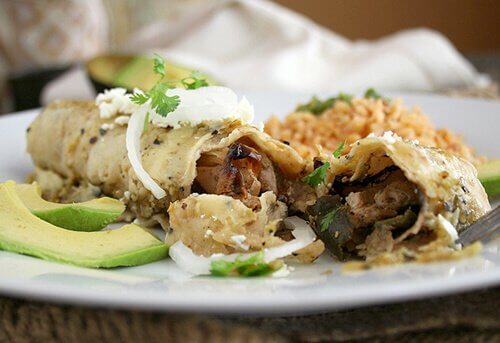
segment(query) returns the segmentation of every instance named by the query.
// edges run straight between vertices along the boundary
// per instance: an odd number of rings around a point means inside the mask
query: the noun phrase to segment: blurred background
[[[440,91],[458,88],[492,88],[500,78],[500,36],[497,31],[500,20],[500,2],[495,0],[348,0],[269,1],[251,0],[87,0],[0,0],[0,114],[36,107],[58,97],[88,98],[101,87],[140,85],[145,68],[132,57],[158,51],[180,67],[201,69],[221,83],[240,88],[259,88],[317,92],[341,89],[354,90],[373,85],[388,90]],[[104,56],[109,58],[91,65],[96,75],[89,75],[89,61]],[[126,84],[116,84],[116,73],[126,76]]]
[[[347,1],[337,0],[311,0],[305,1],[283,0],[276,0],[276,2],[296,11],[302,13],[318,23],[350,39],[376,39],[403,29],[418,27],[426,27],[439,31],[449,38],[460,51],[467,53],[500,51],[500,35],[494,34],[500,22],[500,1],[490,0],[379,0],[375,1],[365,0],[351,0]]]

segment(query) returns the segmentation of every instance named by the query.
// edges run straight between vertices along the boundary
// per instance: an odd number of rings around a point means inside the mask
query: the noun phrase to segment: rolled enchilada
[[[58,101],[49,105],[32,123],[27,134],[29,152],[35,165],[34,179],[40,183],[45,199],[63,202],[84,201],[102,194],[120,199],[128,206],[124,220],[139,219],[142,223],[149,224],[159,223],[165,228],[172,226],[175,239],[182,239],[198,254],[226,253],[260,249],[266,245],[271,246],[278,245],[286,240],[286,232],[280,229],[279,221],[287,215],[287,203],[293,203],[294,186],[300,187],[296,181],[306,173],[307,164],[293,149],[251,126],[243,124],[237,120],[208,125],[184,126],[177,128],[163,128],[150,125],[141,136],[142,166],[166,193],[165,197],[158,199],[139,181],[127,157],[126,141],[126,127],[116,124],[115,118],[101,118],[98,107],[92,102],[78,101]],[[201,207],[207,212],[211,212],[215,223],[206,222],[204,226],[192,228],[200,223]],[[313,259],[323,251],[322,243],[317,241]],[[243,244],[233,237],[244,235],[249,241]],[[182,218],[169,221],[168,208],[177,201],[177,205],[172,205],[170,217]],[[212,238],[206,232],[215,233]],[[215,232],[224,229],[224,234]],[[206,195],[221,196],[215,198]]]
[[[458,233],[491,209],[487,196],[477,177],[475,167],[467,161],[439,149],[423,147],[416,142],[405,141],[393,134],[387,133],[382,137],[373,136],[357,141],[347,155],[337,158],[331,156],[323,158],[322,163],[330,163],[324,183],[316,188],[318,201],[306,210],[317,233],[331,253],[341,260],[360,258],[374,264],[398,263],[408,261],[422,261],[459,256],[455,242]]]

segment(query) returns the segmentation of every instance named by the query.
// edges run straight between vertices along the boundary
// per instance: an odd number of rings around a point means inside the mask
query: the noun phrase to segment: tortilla
[[[184,126],[178,129],[160,128],[150,125],[141,137],[142,162],[145,169],[158,184],[167,192],[167,196],[161,199],[156,199],[137,178],[128,160],[125,141],[126,126],[115,124],[112,119],[100,119],[98,107],[92,102],[64,100],[52,103],[35,119],[27,133],[28,149],[35,165],[35,173],[33,179],[39,182],[45,199],[63,202],[84,201],[101,195],[105,195],[120,199],[128,206],[126,220],[138,219],[151,223],[160,222],[164,227],[168,226],[167,210],[171,202],[185,198],[196,191],[197,165],[202,155],[227,148],[234,143],[242,142],[261,157],[270,160],[272,165],[268,167],[275,171],[279,193],[285,193],[290,181],[298,179],[306,172],[307,164],[292,148],[274,139],[252,126],[242,124],[238,121],[226,122],[215,125]],[[103,129],[103,124],[114,125],[113,129]]]
[[[442,258],[443,254],[435,251],[455,252],[459,248],[455,243],[457,233],[491,210],[486,193],[478,179],[475,167],[468,161],[439,149],[420,146],[417,142],[405,141],[398,136],[387,133],[382,137],[369,136],[354,143],[350,152],[343,157],[324,156],[323,161],[331,164],[324,183],[317,188],[318,201],[307,209],[319,235],[331,252],[342,261],[361,257],[376,264],[394,263],[412,260],[424,260],[423,255],[431,253]]]

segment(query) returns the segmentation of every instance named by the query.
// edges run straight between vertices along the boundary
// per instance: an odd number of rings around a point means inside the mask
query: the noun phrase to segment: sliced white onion
[[[227,255],[217,254],[207,257],[196,255],[191,249],[186,246],[179,240],[169,248],[169,255],[180,268],[194,275],[206,275],[210,273],[211,262],[217,260],[234,261],[239,257],[245,260],[253,256],[256,252],[242,254],[236,253]],[[279,246],[266,249],[263,250],[265,262],[269,263],[273,261],[290,255],[294,252],[303,248],[315,241],[316,235],[310,226],[303,220],[297,217],[291,217],[284,220],[286,226],[292,228],[292,234],[295,238]]]
[[[126,135],[126,141],[127,155],[130,162],[131,166],[139,180],[141,181],[145,188],[151,191],[155,198],[160,199],[166,196],[166,192],[158,185],[146,171],[142,165],[140,141],[142,133],[144,129],[144,123],[146,116],[148,110],[146,106],[142,106],[139,110],[135,111],[131,116],[128,125]]]
[[[459,239],[458,233],[455,227],[445,218],[440,214],[438,216],[438,221],[442,229],[448,234],[450,241],[450,245],[457,249],[459,249],[461,246],[455,242]]]

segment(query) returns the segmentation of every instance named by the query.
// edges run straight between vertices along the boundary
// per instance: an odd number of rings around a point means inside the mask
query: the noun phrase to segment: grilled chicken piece
[[[346,198],[346,201],[349,206],[350,216],[350,220],[354,227],[362,227],[370,225],[377,221],[397,216],[400,210],[406,208],[411,205],[418,205],[419,201],[417,188],[412,182],[408,181],[401,170],[397,170],[390,173],[383,181],[367,187],[362,191],[350,193]]]
[[[205,192],[212,194],[227,195],[240,200],[248,207],[255,210],[260,208],[260,203],[258,196],[267,191],[272,191],[277,195],[277,185],[275,172],[272,164],[268,157],[258,152],[253,148],[238,142],[232,144],[229,148],[211,152],[212,153],[202,155],[198,162],[196,179]]]

